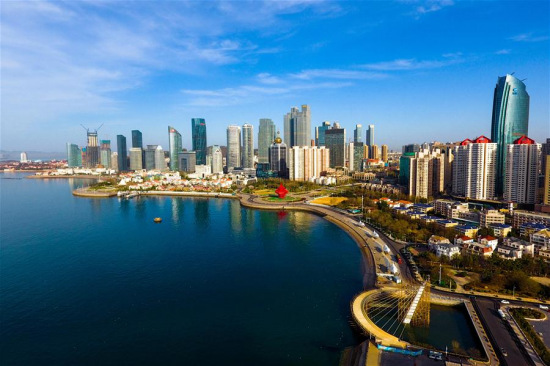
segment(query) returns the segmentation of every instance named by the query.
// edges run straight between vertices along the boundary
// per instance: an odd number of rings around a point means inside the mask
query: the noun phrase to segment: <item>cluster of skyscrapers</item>
[[[524,83],[511,74],[498,78],[494,93],[491,129],[491,138],[480,136],[474,139],[466,139],[459,143],[422,146],[413,144],[404,146],[400,162],[400,184],[406,187],[409,195],[424,197],[435,196],[442,192],[447,191],[457,196],[482,200],[502,199],[513,203],[532,204],[547,200],[550,195],[548,156],[550,152],[550,139],[541,145],[528,137],[529,97]]]

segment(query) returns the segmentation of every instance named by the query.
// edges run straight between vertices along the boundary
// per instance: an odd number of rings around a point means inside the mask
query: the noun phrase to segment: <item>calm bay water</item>
[[[1,198],[0,289],[0,365],[130,364],[229,365],[338,365],[341,349],[358,343],[348,323],[350,317],[349,302],[362,288],[362,265],[360,251],[346,233],[320,218],[306,213],[281,213],[244,209],[234,200],[155,197],[128,200],[110,199],[89,199],[73,197],[70,191],[85,181],[13,179],[22,174],[1,174],[0,181]],[[162,224],[153,224],[153,217],[163,217]]]

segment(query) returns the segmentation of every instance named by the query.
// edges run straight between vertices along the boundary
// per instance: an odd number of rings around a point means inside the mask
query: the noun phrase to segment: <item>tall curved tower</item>
[[[507,145],[512,143],[517,139],[524,135],[528,135],[529,105],[529,95],[523,82],[512,75],[508,74],[498,78],[494,93],[491,132],[491,140],[498,145],[497,156],[496,194],[500,195],[504,192],[506,159]]]

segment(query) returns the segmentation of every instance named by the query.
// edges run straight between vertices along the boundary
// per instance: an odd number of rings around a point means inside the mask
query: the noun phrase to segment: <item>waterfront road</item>
[[[493,346],[502,364],[511,366],[522,365],[533,365],[531,358],[527,355],[523,346],[506,321],[502,320],[497,311],[499,307],[498,301],[486,298],[478,298],[476,300],[480,314],[479,314],[484,320],[492,336],[491,341],[496,343]],[[503,355],[502,349],[506,350],[507,356]]]

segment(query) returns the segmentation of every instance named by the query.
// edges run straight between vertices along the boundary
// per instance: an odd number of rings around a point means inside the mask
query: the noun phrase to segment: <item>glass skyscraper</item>
[[[276,130],[274,122],[270,119],[260,119],[259,129],[258,136],[258,163],[265,163],[269,162],[269,148],[275,138]]]
[[[366,134],[366,143],[370,151],[369,152],[369,156],[373,157],[373,146],[375,145],[374,132],[374,128],[375,126],[371,124],[370,126],[369,124]]]
[[[171,171],[177,171],[179,168],[178,153],[182,151],[182,137],[180,133],[176,129],[171,126],[168,126],[169,138],[169,151],[170,161],[169,166]]]
[[[235,168],[241,166],[241,129],[239,126],[231,125],[227,127],[227,155],[226,164],[228,171],[232,171],[234,167]]]
[[[311,133],[310,110],[308,105],[302,105],[302,111],[295,107],[292,107],[290,113],[287,113],[284,117],[284,141],[288,148],[295,146],[309,146],[310,144]]]
[[[137,130],[133,130],[131,131],[132,137],[132,148],[139,148],[143,149],[142,135],[141,131]]]
[[[67,143],[67,162],[69,167],[80,167],[82,164],[81,150],[80,149],[76,144]]]
[[[325,131],[330,128],[330,122],[328,121],[324,121],[321,126],[315,128],[315,140],[316,146],[325,146]]]
[[[355,129],[354,132],[354,142],[355,144],[360,143],[362,143],[362,130],[363,132],[362,126],[361,124],[357,124]]]
[[[204,118],[192,118],[191,122],[192,124],[192,148],[196,153],[196,165],[206,165],[207,145],[206,124]]]
[[[492,142],[497,143],[497,158],[496,191],[497,195],[501,195],[504,191],[504,185],[507,145],[512,143],[517,139],[524,135],[528,135],[529,103],[529,98],[524,82],[509,74],[498,78],[494,93],[491,132],[491,138]]]
[[[117,142],[118,164],[118,170],[121,171],[126,171],[128,170],[127,159],[127,152],[126,137],[122,135],[117,135]]]
[[[346,144],[345,129],[340,127],[335,123],[333,127],[325,131],[325,145],[329,150],[329,163],[331,168],[340,167],[344,167],[345,163],[345,152]]]

